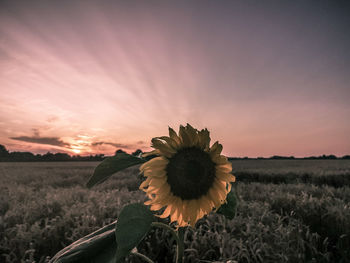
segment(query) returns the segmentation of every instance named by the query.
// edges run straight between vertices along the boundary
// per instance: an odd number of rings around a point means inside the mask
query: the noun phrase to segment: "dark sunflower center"
[[[206,194],[214,182],[215,176],[215,165],[211,159],[209,154],[198,148],[194,147],[180,149],[172,158],[170,158],[166,169],[167,173],[167,181],[170,186],[172,193],[184,200],[192,199],[196,199]]]

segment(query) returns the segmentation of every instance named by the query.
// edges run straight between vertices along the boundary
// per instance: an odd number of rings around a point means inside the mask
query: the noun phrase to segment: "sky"
[[[150,150],[151,138],[168,134],[168,125],[176,130],[187,123],[198,129],[208,128],[213,143],[218,140],[223,146],[223,153],[229,156],[268,157],[274,155],[294,156],[298,157],[327,154],[343,155],[350,154],[350,76],[350,5],[343,1],[114,1],[63,0],[59,1],[2,1],[0,3],[0,143],[11,151],[30,151],[35,153],[58,152],[84,155],[101,153],[112,154],[119,148],[131,153],[135,149]]]

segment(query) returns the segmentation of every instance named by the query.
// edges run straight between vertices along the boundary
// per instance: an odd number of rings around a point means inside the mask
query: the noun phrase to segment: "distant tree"
[[[283,157],[275,155],[271,157],[269,158],[271,159],[283,159]]]
[[[341,158],[343,159],[350,159],[350,155],[346,155]]]
[[[54,154],[49,152],[45,153],[47,154],[42,155],[42,158],[40,158],[44,161],[53,161],[54,159]]]
[[[30,161],[35,161],[35,155],[30,152],[11,152],[9,155],[9,159],[11,159],[13,161],[25,161],[23,162]]]
[[[6,148],[6,147],[0,144],[0,157],[8,157],[9,156],[9,152]]]
[[[71,156],[65,153],[56,153],[55,155],[54,153],[53,160],[58,161],[69,161],[71,160]]]
[[[105,158],[104,155],[105,154],[96,154],[93,158],[94,161],[101,161]]]
[[[119,149],[115,152],[115,156],[116,155],[119,153],[127,153],[121,149]]]
[[[295,159],[295,157],[293,156],[288,156],[290,157],[286,156],[281,156],[275,155],[269,158],[272,159],[279,159],[277,160],[286,159]]]
[[[319,158],[314,156],[311,156],[302,158],[303,159],[317,159]]]
[[[318,158],[321,159],[336,159],[338,158],[334,155],[327,155],[323,154],[323,155]]]
[[[334,155],[329,155],[328,154],[327,159],[336,159],[338,158]]]
[[[134,156],[138,156],[143,153],[143,151],[139,149],[136,150],[136,151],[131,154]]]

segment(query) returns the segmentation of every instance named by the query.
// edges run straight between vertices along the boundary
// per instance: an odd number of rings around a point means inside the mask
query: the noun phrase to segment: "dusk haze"
[[[226,156],[268,157],[275,155],[301,157],[333,154],[339,156],[350,155],[350,7],[342,1],[92,1],[0,1],[0,143],[10,151],[29,151],[35,153],[58,152],[83,155],[100,154],[112,155],[118,148],[131,153],[137,149],[151,151],[151,138],[168,134],[168,126],[178,131],[179,125],[189,124],[198,129],[209,128],[212,142],[218,141],[224,145],[223,152]]]

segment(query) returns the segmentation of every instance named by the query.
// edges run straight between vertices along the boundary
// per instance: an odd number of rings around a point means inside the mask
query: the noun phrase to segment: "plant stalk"
[[[183,263],[184,247],[184,233],[185,229],[184,227],[180,227],[177,232],[178,232],[178,236],[179,240],[177,248],[177,254],[176,263]]]
[[[136,252],[132,252],[132,254],[136,255],[143,259],[144,260],[149,263],[154,263],[151,259],[146,256],[145,255],[135,251]]]
[[[176,263],[183,263],[184,245],[184,228],[183,227],[179,228],[177,232],[172,228],[168,225],[163,223],[157,222],[153,222],[152,225],[153,226],[159,227],[167,230],[170,231],[170,232],[176,241],[177,245]]]

